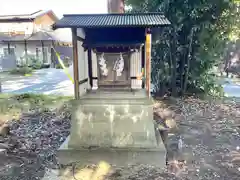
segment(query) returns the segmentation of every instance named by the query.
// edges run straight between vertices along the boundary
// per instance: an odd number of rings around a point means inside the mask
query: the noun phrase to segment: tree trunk
[[[190,64],[190,61],[192,57],[192,44],[193,40],[194,28],[191,29],[190,39],[188,53],[187,60],[186,73],[185,71],[184,82],[183,93],[184,95],[187,89],[188,77],[190,66],[189,68]]]
[[[170,48],[170,53],[171,69],[171,84],[172,96],[176,97],[177,95],[176,81],[177,69],[176,51],[176,33],[175,28],[171,30]]]
[[[184,72],[185,68],[184,70],[185,65],[186,55],[186,51],[184,48],[183,56],[182,57],[184,58],[180,59],[179,63],[180,65],[180,81],[181,95],[185,94],[184,93],[183,90],[184,92],[184,75],[185,73]]]

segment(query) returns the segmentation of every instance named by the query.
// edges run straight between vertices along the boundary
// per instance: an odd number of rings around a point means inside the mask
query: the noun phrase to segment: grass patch
[[[15,69],[14,69],[10,71],[11,74],[18,75],[24,75],[29,74],[27,75],[32,74],[33,70],[32,68],[28,67],[20,67]]]
[[[24,113],[32,111],[44,111],[54,109],[59,109],[70,100],[74,97],[59,96],[49,95],[40,95],[30,94],[26,93],[26,94],[17,95],[7,94],[0,94],[0,121],[4,121],[9,120],[16,119],[16,120]]]
[[[28,77],[33,75],[31,74],[25,74],[24,76]]]

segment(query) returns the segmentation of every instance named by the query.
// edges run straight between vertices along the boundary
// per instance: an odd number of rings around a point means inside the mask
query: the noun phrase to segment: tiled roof
[[[53,27],[54,28],[68,28],[75,27],[84,28],[105,27],[155,27],[165,25],[170,25],[169,21],[163,14],[159,13],[136,13],[134,14],[125,13],[121,14],[88,14],[64,15],[64,17],[58,21],[57,21]]]
[[[8,22],[23,21],[29,21],[33,20],[38,17],[48,13],[52,13],[55,17],[55,15],[52,10],[40,10],[33,13],[29,14],[24,14],[8,15],[0,15],[0,22]]]

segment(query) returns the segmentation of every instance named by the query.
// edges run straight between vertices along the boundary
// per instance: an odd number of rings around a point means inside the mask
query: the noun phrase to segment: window
[[[9,50],[10,50],[8,53],[8,49],[9,48],[5,48],[3,49],[4,53],[4,56],[8,55],[9,53],[10,52],[10,55],[15,55],[15,49],[14,48],[10,48]]]

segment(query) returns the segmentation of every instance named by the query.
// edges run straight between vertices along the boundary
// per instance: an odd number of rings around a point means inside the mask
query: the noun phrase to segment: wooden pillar
[[[10,42],[8,42],[8,55],[10,55]]]
[[[42,50],[42,54],[43,62],[44,64],[44,57],[45,59],[44,53],[45,55],[44,48],[44,43],[45,42],[41,41]]]
[[[142,49],[141,53],[142,51],[141,57],[142,61],[141,59],[141,64],[142,78],[142,89],[145,89],[145,81],[144,83],[145,79],[145,45],[144,47],[143,45]]]
[[[76,28],[72,28],[72,37],[73,53],[73,64],[74,80],[74,89],[75,99],[79,99],[79,76],[78,59],[78,54],[77,37],[77,30]]]
[[[28,41],[24,40],[24,44],[25,58],[27,66],[28,64],[28,59],[27,54],[28,56],[27,51],[27,42]]]
[[[88,54],[88,71],[89,81],[91,89],[92,89],[93,85],[93,81],[92,70],[92,50],[90,49],[87,50]]]
[[[149,28],[146,33],[146,44],[145,42],[146,50],[145,48],[146,52],[145,50],[146,56],[146,68],[145,66],[146,72],[145,70],[146,74],[146,85],[147,95],[150,97],[151,80],[151,34]]]
[[[54,57],[56,57],[55,54],[55,50],[54,52],[55,46],[55,44],[53,40],[52,42],[51,55],[51,65],[54,69],[55,67],[56,58]]]

